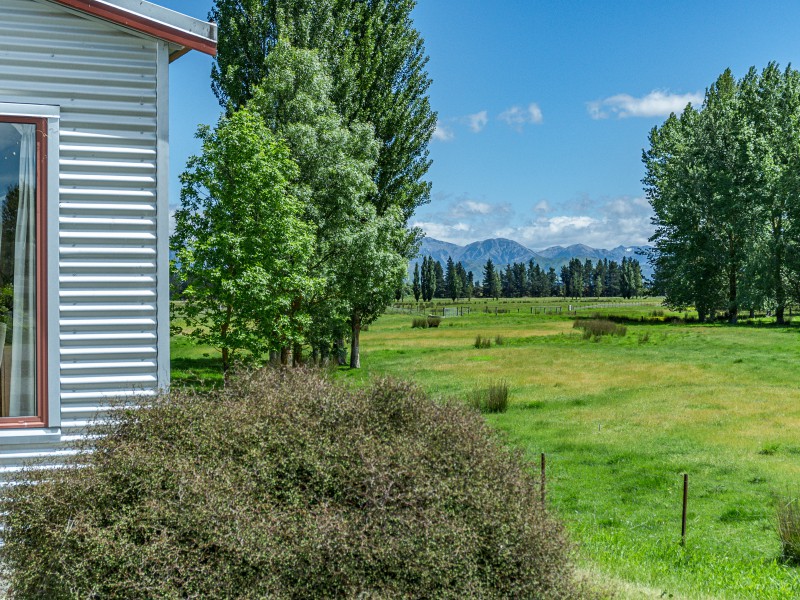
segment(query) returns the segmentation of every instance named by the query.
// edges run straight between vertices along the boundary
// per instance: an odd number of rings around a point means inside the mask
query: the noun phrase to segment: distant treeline
[[[415,263],[411,291],[416,301],[429,301],[435,298],[448,298],[452,299],[477,297],[494,298],[545,297],[560,296],[576,298],[585,297],[620,297],[629,298],[642,295],[646,292],[640,262],[634,259],[623,258],[621,264],[607,259],[600,260],[595,264],[589,259],[583,262],[575,258],[561,268],[559,273],[552,267],[545,269],[533,261],[508,264],[504,269],[496,267],[491,259],[487,260],[482,272],[482,282],[476,280],[472,271],[466,271],[461,262],[454,262],[450,256],[444,268],[439,261],[428,256],[423,258],[422,265]]]

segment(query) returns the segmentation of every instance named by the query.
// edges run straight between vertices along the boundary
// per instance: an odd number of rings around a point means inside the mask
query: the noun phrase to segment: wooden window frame
[[[35,195],[36,271],[36,338],[35,361],[36,375],[35,379],[37,415],[21,417],[0,417],[0,430],[17,429],[46,428],[49,423],[48,385],[48,327],[47,260],[47,247],[48,151],[48,118],[7,115],[0,112],[0,123],[27,124],[36,126],[36,191]]]

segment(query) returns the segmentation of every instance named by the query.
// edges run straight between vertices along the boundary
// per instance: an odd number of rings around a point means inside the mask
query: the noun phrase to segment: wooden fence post
[[[683,500],[682,515],[681,538],[681,546],[685,546],[686,538],[687,513],[688,497],[688,473],[683,474]]]
[[[541,453],[541,473],[540,484],[541,502],[543,506],[545,505],[546,495],[546,458],[545,453]]]

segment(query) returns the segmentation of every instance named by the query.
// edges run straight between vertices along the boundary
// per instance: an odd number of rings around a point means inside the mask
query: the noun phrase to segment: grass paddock
[[[496,315],[474,311],[470,316],[445,318],[437,330],[412,329],[409,315],[386,315],[362,335],[362,372],[342,372],[346,378],[359,379],[386,373],[415,380],[433,394],[468,398],[470,391],[502,378],[511,386],[508,412],[485,416],[535,462],[542,451],[548,456],[548,496],[552,506],[572,531],[583,567],[602,581],[616,581],[623,597],[627,588],[689,598],[800,598],[800,570],[780,563],[780,544],[775,532],[775,499],[797,488],[800,474],[800,330],[793,327],[664,324],[652,307],[609,308],[598,313],[627,318],[625,337],[607,336],[584,339],[581,330],[573,329],[574,317],[533,315],[522,310]],[[682,473],[689,473],[688,543],[680,547]],[[475,336],[505,338],[502,346],[474,348]]]

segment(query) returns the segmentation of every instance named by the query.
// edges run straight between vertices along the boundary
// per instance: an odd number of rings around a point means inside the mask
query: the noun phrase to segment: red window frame
[[[48,307],[47,302],[47,185],[48,180],[47,173],[48,162],[47,143],[48,118],[24,117],[0,114],[0,123],[28,124],[36,126],[36,182],[35,205],[36,259],[36,375],[35,379],[37,415],[21,417],[0,417],[0,429],[23,429],[47,427],[49,419],[47,385],[48,375],[47,320]]]

